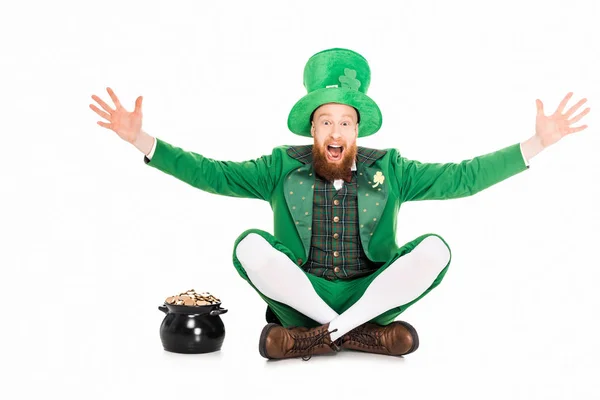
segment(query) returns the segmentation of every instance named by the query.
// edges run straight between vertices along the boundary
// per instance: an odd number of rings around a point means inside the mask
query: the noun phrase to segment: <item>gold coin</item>
[[[198,306],[215,304],[221,302],[221,300],[213,295],[209,292],[203,292],[199,293],[194,290],[196,289],[191,289],[176,295],[167,297],[164,303],[170,304],[192,306]]]
[[[189,306],[193,306],[195,302],[193,299],[189,298],[184,300],[184,305]]]

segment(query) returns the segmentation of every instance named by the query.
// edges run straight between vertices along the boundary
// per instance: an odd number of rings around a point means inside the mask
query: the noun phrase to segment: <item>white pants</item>
[[[250,233],[239,242],[236,251],[236,255],[253,285],[265,296],[289,306],[310,318],[322,324],[329,323],[329,331],[338,330],[331,334],[331,339],[335,340],[354,328],[393,308],[409,303],[427,290],[440,273],[449,263],[451,256],[448,246],[437,236],[427,236],[410,252],[397,259],[376,277],[358,301],[340,315],[335,311],[318,295],[304,271],[295,264],[288,256],[272,247],[263,237],[255,233]]]

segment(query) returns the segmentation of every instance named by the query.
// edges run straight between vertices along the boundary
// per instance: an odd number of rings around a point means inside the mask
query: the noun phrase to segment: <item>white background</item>
[[[3,391],[11,398],[162,398],[221,396],[319,398],[358,397],[496,399],[588,399],[600,397],[599,371],[598,282],[599,165],[597,155],[600,137],[595,106],[600,97],[599,6],[595,1],[443,1],[213,2],[134,1],[4,2],[0,9],[0,113],[1,117],[0,202]],[[143,129],[169,143],[216,159],[238,161],[259,157],[280,144],[309,144],[310,139],[291,134],[286,125],[289,109],[306,93],[301,81],[305,62],[312,54],[330,47],[349,47],[365,56],[373,69],[369,95],[381,106],[384,123],[378,134],[358,141],[363,147],[398,148],[404,156],[426,162],[460,161],[523,141],[534,134],[535,98],[542,100],[549,115],[569,91],[575,92],[569,107],[585,96],[592,111],[583,121],[589,128],[564,139],[531,160],[531,169],[470,198],[404,204],[399,216],[398,244],[432,231],[446,238],[454,253],[451,268],[440,286],[400,316],[417,328],[422,344],[416,353],[400,358],[346,352],[329,357],[268,362],[258,354],[258,338],[264,323],[264,303],[232,267],[233,241],[248,227],[273,231],[269,203],[210,195],[145,165],[141,152],[95,122],[101,119],[89,108],[94,93],[111,104],[105,87],[111,87],[130,111],[137,96],[143,95]],[[221,352],[202,355],[179,355],[163,351],[158,330],[164,315],[157,308],[167,296],[192,288],[216,295],[230,311],[222,317],[228,332]]]

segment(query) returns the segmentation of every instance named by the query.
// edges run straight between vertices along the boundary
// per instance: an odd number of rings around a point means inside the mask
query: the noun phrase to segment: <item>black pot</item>
[[[225,330],[224,325],[219,315],[226,313],[228,310],[220,307],[220,303],[202,306],[183,306],[173,305],[165,303],[157,308],[166,314],[160,327],[160,335],[163,347],[167,351],[178,353],[192,354],[213,352],[220,350],[225,336]]]

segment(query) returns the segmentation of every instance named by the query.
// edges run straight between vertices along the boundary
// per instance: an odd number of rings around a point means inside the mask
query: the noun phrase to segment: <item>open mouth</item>
[[[329,161],[340,161],[342,158],[343,153],[344,149],[343,146],[337,145],[329,145],[328,144],[326,154],[327,152],[327,157]]]

